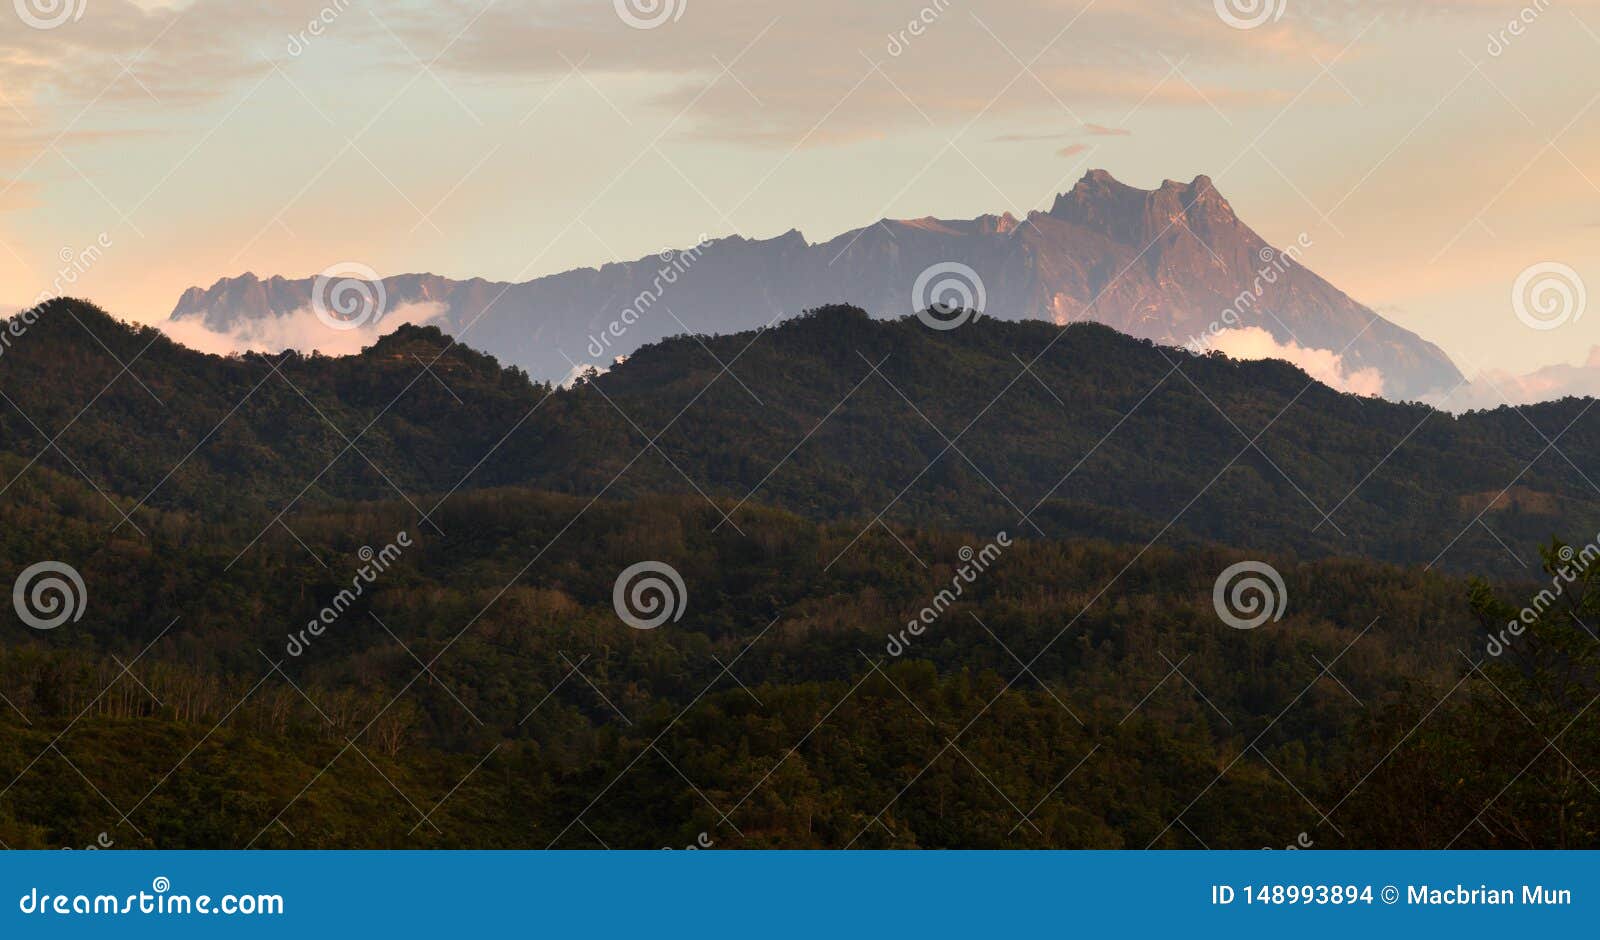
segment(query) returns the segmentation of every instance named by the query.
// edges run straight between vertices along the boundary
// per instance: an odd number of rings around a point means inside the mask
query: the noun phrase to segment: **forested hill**
[[[1600,527],[1600,497],[1585,457],[1600,451],[1600,418],[1583,399],[1455,417],[1426,407],[1339,395],[1287,364],[1194,357],[1097,326],[975,320],[952,331],[931,330],[916,318],[880,322],[849,306],[823,308],[764,331],[714,337],[678,337],[644,348],[612,371],[563,390],[536,383],[430,328],[403,327],[358,356],[203,356],[75,300],[48,303],[0,357],[0,470],[8,481],[34,460],[66,476],[86,479],[136,521],[152,507],[268,524],[282,509],[330,499],[407,499],[420,515],[451,491],[517,484],[588,497],[627,498],[653,493],[703,494],[736,524],[754,505],[772,505],[813,518],[1011,531],[1052,538],[1091,536],[1142,544],[1164,531],[1167,545],[1209,540],[1253,550],[1368,557],[1478,572],[1524,572],[1514,557],[1554,533],[1587,533]]]

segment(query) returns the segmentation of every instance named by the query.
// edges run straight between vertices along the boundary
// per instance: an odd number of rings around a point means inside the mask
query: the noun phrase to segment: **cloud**
[[[1314,379],[1339,391],[1362,395],[1382,395],[1384,382],[1381,373],[1376,368],[1348,369],[1341,355],[1329,349],[1306,348],[1293,341],[1281,343],[1262,327],[1248,327],[1221,331],[1212,337],[1206,347],[1240,360],[1280,359],[1300,368]]]
[[[176,342],[198,351],[223,355],[248,351],[274,353],[292,348],[307,353],[314,350],[330,356],[352,355],[404,324],[425,324],[443,315],[447,308],[445,304],[429,302],[398,306],[386,313],[377,323],[362,328],[343,331],[330,329],[308,307],[277,317],[243,320],[228,331],[211,330],[198,319],[169,320],[155,324]]]
[[[1082,136],[1130,136],[1132,131],[1090,123],[1085,123],[1080,131],[1047,132],[1037,133],[1006,133],[989,138],[990,143],[1015,143],[1078,138]]]
[[[1064,139],[1077,136],[1070,132],[1061,132],[1059,133],[1011,133],[998,135],[990,138],[989,141],[995,143],[1014,143]]]
[[[1443,391],[1424,398],[1428,403],[1443,410],[1458,412],[1479,409],[1490,409],[1504,405],[1522,405],[1554,400],[1569,396],[1600,398],[1600,345],[1591,348],[1586,359],[1579,364],[1555,364],[1521,375],[1492,369],[1481,372],[1469,382],[1451,391]]]
[[[1071,157],[1084,152],[1091,148],[1081,143],[1079,144],[1072,144],[1057,151],[1058,155],[1064,157]]]

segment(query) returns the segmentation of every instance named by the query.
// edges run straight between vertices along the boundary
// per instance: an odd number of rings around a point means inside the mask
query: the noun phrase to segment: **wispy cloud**
[[[1329,349],[1303,347],[1293,341],[1282,343],[1261,327],[1248,327],[1221,331],[1209,340],[1208,348],[1242,360],[1278,359],[1290,362],[1318,381],[1339,391],[1362,395],[1382,395],[1384,382],[1381,372],[1375,368],[1349,369],[1339,353]]]
[[[342,331],[330,329],[309,307],[276,317],[244,319],[227,331],[212,330],[197,319],[166,321],[157,324],[162,331],[179,343],[199,351],[223,355],[250,351],[274,353],[292,349],[308,353],[314,350],[327,355],[352,355],[403,324],[425,324],[440,317],[448,308],[435,302],[396,306],[375,323],[356,329]]]

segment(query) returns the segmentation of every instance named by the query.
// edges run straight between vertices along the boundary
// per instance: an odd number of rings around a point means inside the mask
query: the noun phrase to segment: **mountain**
[[[438,304],[437,326],[541,379],[562,380],[587,365],[602,367],[648,343],[681,333],[716,334],[749,330],[822,304],[851,303],[890,319],[925,308],[942,296],[913,297],[923,272],[954,262],[971,268],[982,285],[984,314],[1002,320],[1096,321],[1165,345],[1206,347],[1215,329],[1260,327],[1280,345],[1339,354],[1344,372],[1376,375],[1384,395],[1398,401],[1453,387],[1462,376],[1439,348],[1362,306],[1303,265],[1314,246],[1273,247],[1243,222],[1205,175],[1187,184],[1168,181],[1151,192],[1126,185],[1095,169],[1045,211],[964,220],[886,220],[814,245],[795,230],[771,239],[724,238],[630,262],[575,270],[516,284],[412,274],[383,279],[387,310],[410,304]],[[170,317],[227,333],[310,308],[317,280],[244,275],[183,293]]]
[[[17,407],[0,413],[0,470],[36,461],[70,478],[85,477],[124,510],[212,513],[219,502],[268,524],[283,507],[330,499],[408,499],[419,513],[444,493],[516,485],[589,498],[672,494],[713,501],[734,522],[759,504],[842,525],[882,518],[898,524],[1170,544],[1220,543],[1246,550],[1370,558],[1480,572],[1521,572],[1530,547],[1556,534],[1600,528],[1600,494],[1563,455],[1600,451],[1600,415],[1579,399],[1455,416],[1428,407],[1336,393],[1286,363],[1192,356],[1095,325],[977,319],[954,331],[929,330],[916,316],[884,322],[848,306],[823,308],[769,330],[712,337],[683,336],[645,347],[604,375],[561,389],[539,384],[429,327],[404,326],[354,357],[209,357],[176,345],[151,328],[134,330],[85,305],[59,301],[44,308],[26,336],[33,355],[7,356],[0,391]],[[66,427],[57,453],[33,429]],[[144,385],[119,377],[119,358]]]
[[[1572,720],[1593,699],[1600,568],[1546,547],[1540,576],[1534,542],[1600,525],[1597,491],[1567,458],[1600,448],[1592,398],[1461,416],[1331,391],[1288,364],[1189,356],[1097,325],[978,320],[949,332],[827,307],[764,331],[652,343],[606,374],[552,389],[425,326],[403,326],[356,356],[209,356],[66,299],[11,323],[0,382],[0,570],[19,575],[0,635],[0,842],[12,847],[223,848],[906,848],[1595,847],[1600,803],[1580,773],[1600,761],[1600,724]],[[1247,561],[1282,576],[1283,618],[1243,631],[1218,617],[1217,575]],[[619,574],[652,562],[679,576],[672,623],[641,631],[618,616]],[[66,604],[82,617],[48,631],[27,618],[27,605]],[[1441,569],[1509,571],[1520,583],[1505,595]],[[1356,554],[1438,564],[1388,565]]]

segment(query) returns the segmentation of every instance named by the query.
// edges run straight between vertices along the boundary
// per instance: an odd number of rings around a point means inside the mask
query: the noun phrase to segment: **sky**
[[[1490,372],[1508,383],[1545,366],[1588,363],[1600,337],[1600,312],[1586,316],[1587,285],[1600,285],[1600,1],[1377,0],[810,0],[803,4],[757,0],[390,0],[17,0],[0,14],[0,308],[26,304],[43,290],[87,297],[126,320],[162,321],[185,289],[249,271],[300,278],[351,261],[386,275],[415,272],[513,281],[693,245],[703,234],[769,237],[796,227],[815,242],[883,218],[954,217],[1044,209],[1091,166],[1141,187],[1208,174],[1244,220],[1275,245],[1310,238],[1302,262],[1381,314],[1439,344],[1468,375]]]

